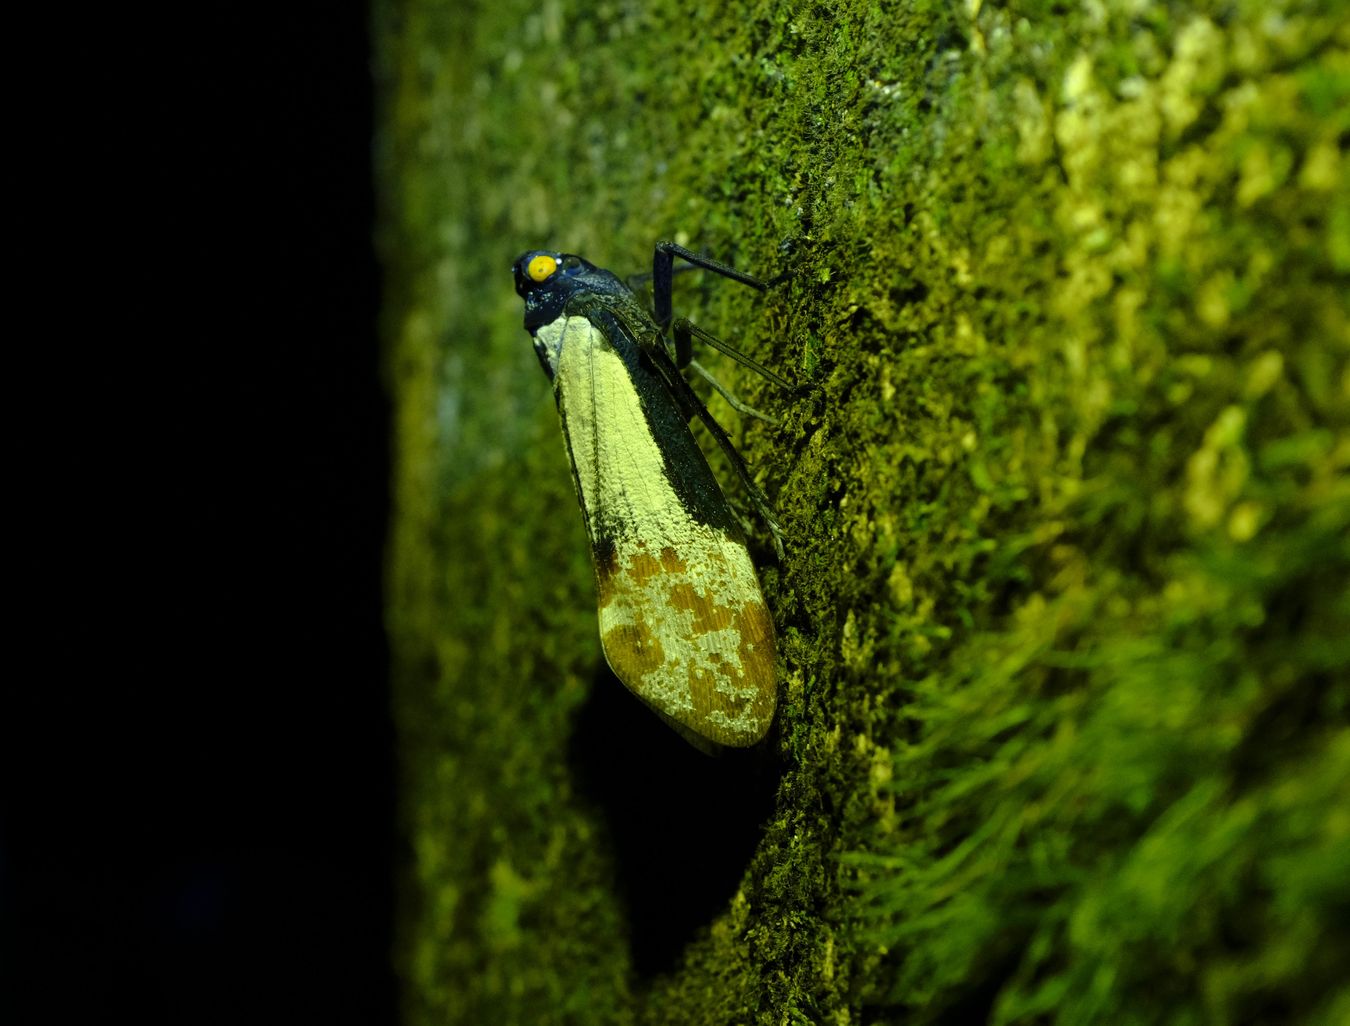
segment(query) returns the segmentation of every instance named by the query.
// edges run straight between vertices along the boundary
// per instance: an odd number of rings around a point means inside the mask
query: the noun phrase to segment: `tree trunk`
[[[407,863],[398,958],[409,1023],[1328,1022],[1350,1018],[1350,683],[1350,186],[1350,30],[1338,3],[1143,4],[680,4],[386,0],[376,5],[388,382],[395,404],[395,479],[388,587]],[[509,264],[533,247],[572,251],[621,274],[642,270],[663,237],[781,282],[764,297],[704,273],[677,277],[676,309],[800,386],[786,394],[714,353],[702,361],[776,425],[740,418],[710,399],[778,513],[788,553],[780,563],[758,525],[751,541],[779,634],[779,716],[763,751],[709,758],[669,731],[604,670],[586,542],[549,388],[531,351]],[[750,508],[714,446],[704,446],[733,503]]]

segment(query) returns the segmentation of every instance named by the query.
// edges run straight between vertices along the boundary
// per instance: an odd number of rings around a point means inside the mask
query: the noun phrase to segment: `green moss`
[[[1350,175],[1346,171],[1350,34],[1332,2],[1222,5],[830,5],[455,4],[377,4],[388,353],[398,449],[388,583],[409,865],[400,957],[410,1022],[1152,1022],[1339,1021],[1350,1004],[1340,967],[1350,960],[1350,592]],[[786,397],[710,357],[747,400],[781,419],[773,429],[723,416],[780,512],[789,558],[763,575],[782,635],[781,778],[771,814],[734,897],[663,975],[634,972],[619,850],[569,764],[568,742],[600,659],[584,540],[547,388],[528,349],[506,267],[521,250],[554,244],[618,269],[639,268],[660,237],[677,237],[758,273],[795,272],[766,299],[691,277],[679,282],[681,309],[805,387]]]

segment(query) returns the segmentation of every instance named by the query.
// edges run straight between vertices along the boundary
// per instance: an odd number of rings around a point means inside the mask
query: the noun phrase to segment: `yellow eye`
[[[527,276],[536,283],[546,281],[557,269],[559,263],[551,256],[540,254],[531,259],[527,266]]]

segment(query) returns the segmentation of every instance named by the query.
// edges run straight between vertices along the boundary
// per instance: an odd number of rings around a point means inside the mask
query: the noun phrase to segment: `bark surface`
[[[395,478],[388,588],[407,858],[398,960],[409,1023],[494,1023],[1350,1022],[1350,596],[1350,168],[1350,33],[1341,3],[1271,3],[691,3],[384,0],[376,5],[388,384],[395,402]],[[677,277],[676,309],[802,387],[785,395],[715,353],[700,358],[777,425],[739,418],[710,398],[779,514],[788,554],[779,565],[765,536],[755,552],[780,639],[779,723],[761,759],[711,759],[685,745],[603,671],[586,542],[549,390],[523,329],[509,268],[521,251],[554,246],[623,273],[641,270],[665,237],[782,283],[763,298],[708,274]],[[733,501],[745,504],[714,445],[706,448]]]

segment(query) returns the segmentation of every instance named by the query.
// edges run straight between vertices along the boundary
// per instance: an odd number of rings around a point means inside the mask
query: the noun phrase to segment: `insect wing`
[[[746,545],[715,480],[665,382],[637,356],[637,345],[610,319],[599,326],[587,316],[564,316],[541,333],[556,355],[555,393],[591,545],[597,583],[601,640],[609,665],[626,686],[661,714],[683,728],[720,745],[745,746],[761,740],[773,718],[776,690],[773,626]]]

